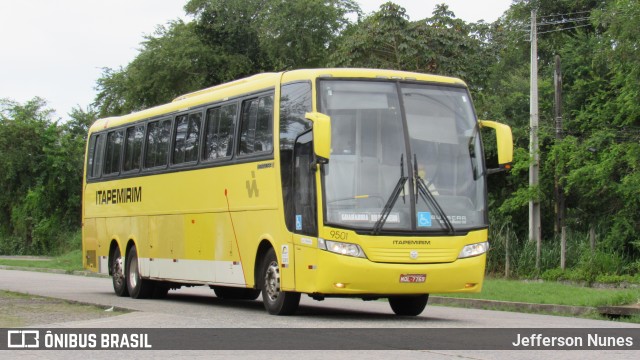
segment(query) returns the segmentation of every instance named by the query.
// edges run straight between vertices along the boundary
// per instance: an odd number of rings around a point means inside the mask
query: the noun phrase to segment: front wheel
[[[422,313],[428,302],[429,294],[423,294],[425,295],[409,296],[405,296],[389,297],[389,303],[392,309],[396,315],[407,316],[416,316]]]
[[[275,252],[272,247],[266,254],[262,266],[261,278],[262,280],[262,295],[265,308],[271,315],[291,315],[297,310],[300,299],[300,293],[282,291],[280,285],[281,281],[280,276],[280,269]]]

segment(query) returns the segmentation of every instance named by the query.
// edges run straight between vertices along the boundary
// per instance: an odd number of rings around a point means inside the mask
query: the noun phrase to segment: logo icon
[[[8,330],[7,347],[9,348],[39,348],[39,330]]]
[[[415,260],[417,259],[419,255],[418,251],[414,250],[412,250],[409,255],[411,259]]]
[[[256,179],[255,171],[251,171],[251,174],[252,180],[246,180],[246,187],[248,195],[251,198],[255,197],[259,197],[259,191]]]

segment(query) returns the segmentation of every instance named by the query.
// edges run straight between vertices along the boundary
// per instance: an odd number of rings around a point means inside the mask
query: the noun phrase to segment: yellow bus
[[[261,74],[181,96],[170,103],[122,116],[97,120],[88,132],[83,190],[83,264],[86,269],[111,275],[115,294],[135,298],[163,298],[171,288],[200,285],[210,286],[219,298],[256,300],[260,294],[267,312],[284,316],[296,312],[302,293],[320,301],[328,297],[386,298],[397,315],[419,315],[425,307],[430,293],[481,291],[488,246],[486,176],[492,170],[486,168],[479,130],[484,127],[495,129],[500,167],[509,167],[512,156],[511,129],[491,121],[477,121],[466,84],[459,79],[400,71],[369,69],[309,69]]]

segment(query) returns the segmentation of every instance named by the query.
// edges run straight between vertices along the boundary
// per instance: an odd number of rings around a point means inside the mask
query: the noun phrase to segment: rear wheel
[[[114,291],[117,296],[124,297],[129,296],[126,280],[124,272],[124,259],[121,255],[120,249],[116,246],[113,253],[111,257],[111,266],[112,280]]]
[[[300,293],[292,292],[286,292],[281,290],[280,269],[275,252],[272,247],[267,252],[264,258],[261,275],[262,283],[262,295],[265,308],[270,314],[277,315],[291,315],[297,310],[300,299]]]
[[[396,315],[407,316],[416,316],[422,313],[427,304],[428,300],[429,294],[423,294],[425,295],[409,296],[405,296],[389,297],[389,303],[392,309]]]
[[[127,259],[125,269],[126,278],[127,282],[127,286],[129,293],[132,298],[141,299],[148,298],[152,296],[154,289],[154,285],[153,281],[140,277],[139,268],[136,246],[132,246],[127,253]]]

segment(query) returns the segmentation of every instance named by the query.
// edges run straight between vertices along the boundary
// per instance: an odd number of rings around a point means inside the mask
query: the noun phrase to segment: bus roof
[[[349,68],[319,68],[317,69],[302,69],[276,73],[263,73],[222,84],[185,94],[175,98],[172,102],[125,115],[98,119],[91,127],[89,133],[140,120],[161,116],[183,111],[205,104],[220,101],[253,92],[275,87],[280,82],[284,83],[293,81],[308,80],[319,78],[325,78],[396,79],[422,81],[467,86],[462,80],[456,78],[404,71],[379,69]]]

